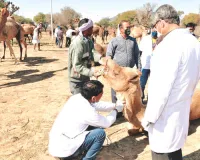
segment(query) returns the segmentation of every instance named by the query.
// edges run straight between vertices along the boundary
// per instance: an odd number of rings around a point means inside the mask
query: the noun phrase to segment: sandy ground
[[[58,114],[66,100],[70,95],[67,77],[67,48],[57,48],[47,34],[44,35],[41,41],[42,42],[41,51],[33,52],[33,45],[28,45],[28,59],[25,63],[20,61],[18,65],[14,65],[14,60],[10,59],[8,49],[6,55],[6,59],[0,62],[0,160],[51,160],[55,159],[48,154],[48,134],[56,116]],[[99,156],[104,158],[104,160],[118,160],[122,159],[129,160],[151,160],[151,154],[146,135],[139,135],[131,137],[127,136],[126,124],[127,122],[122,118],[113,125],[113,126],[106,130],[108,138],[105,142],[108,146],[103,147],[102,151],[100,152]],[[198,119],[197,121],[192,122],[189,135],[183,151],[184,156],[186,156],[184,160],[200,160],[200,130],[199,126],[200,122]],[[103,100],[110,100],[110,89],[107,83],[102,78],[101,80],[105,85]],[[15,43],[14,48],[17,57],[19,57],[19,49]]]

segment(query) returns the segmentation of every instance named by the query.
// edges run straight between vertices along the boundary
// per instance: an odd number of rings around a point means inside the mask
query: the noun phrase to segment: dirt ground
[[[47,34],[43,34],[41,51],[33,52],[33,45],[28,45],[28,59],[25,63],[20,61],[18,65],[14,65],[14,60],[10,59],[8,49],[6,55],[6,59],[0,62],[0,160],[53,160],[55,159],[48,154],[48,134],[57,114],[58,114],[66,100],[70,95],[67,77],[67,48],[57,48],[52,40]],[[105,146],[100,153],[99,156],[104,158],[104,160],[119,160],[123,159],[128,160],[151,160],[151,154],[146,135],[139,135],[131,137],[127,136],[126,124],[127,122],[122,118],[113,125],[113,126],[106,130],[108,138],[105,142]],[[184,160],[200,160],[200,129],[199,127],[200,121],[198,120],[191,123],[190,134],[183,150]],[[110,100],[110,88],[106,82],[102,79],[100,80],[105,84],[104,94],[102,100]],[[15,43],[14,48],[17,57],[19,57],[19,49]]]

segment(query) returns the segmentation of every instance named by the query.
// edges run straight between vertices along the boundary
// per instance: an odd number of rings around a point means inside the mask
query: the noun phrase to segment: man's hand
[[[102,74],[103,71],[98,67],[92,67],[91,69],[93,72],[93,76],[97,78],[100,77],[103,73]]]
[[[116,105],[116,109],[119,111],[117,112],[122,112],[125,104],[125,101],[123,101],[117,100]]]

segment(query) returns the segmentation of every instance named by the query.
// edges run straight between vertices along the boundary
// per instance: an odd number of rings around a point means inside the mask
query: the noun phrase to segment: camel
[[[16,58],[13,50],[11,46],[10,41],[11,40],[15,37],[17,40],[19,44],[20,50],[20,60],[22,60],[22,49],[21,42],[25,47],[25,60],[27,57],[27,48],[26,44],[24,40],[24,31],[22,27],[12,18],[12,14],[19,9],[19,7],[15,7],[14,4],[10,3],[8,3],[4,6],[6,6],[3,10],[7,10],[8,5],[12,4],[12,10],[9,14],[10,17],[9,17],[6,15],[1,14],[0,17],[3,21],[1,23],[4,25],[3,26],[0,33],[0,41],[4,41],[8,47],[10,51],[11,56],[13,56],[15,60],[15,64],[17,63],[17,59]],[[2,58],[5,58],[5,48],[4,49],[4,54]],[[5,19],[6,17],[6,21]],[[5,47],[5,45],[3,46]]]
[[[94,25],[93,28],[93,32],[94,42],[95,44],[98,40],[98,43],[104,44],[104,39],[103,35],[104,31],[104,28],[100,26]]]
[[[101,45],[97,43],[95,43],[94,46],[95,51],[96,51],[102,55],[104,58],[106,56],[107,46],[108,45]]]
[[[143,131],[143,128],[141,124],[141,121],[143,118],[145,110],[145,106],[142,104],[141,95],[140,81],[139,81],[141,74],[141,72],[134,68],[122,67],[116,64],[113,60],[106,57],[102,57],[104,58],[101,58],[100,63],[104,66],[99,66],[99,69],[103,76],[107,81],[112,88],[116,91],[119,96],[117,97],[119,98],[126,101],[126,104],[123,111],[125,119],[129,122],[129,125],[127,126],[129,135],[133,135]],[[200,94],[200,80],[193,95],[190,111],[190,120],[194,120],[200,118],[200,98],[199,100]]]
[[[29,41],[29,44],[30,42],[31,44],[30,39],[28,35],[32,36],[31,37],[32,40],[33,38],[33,34],[35,27],[34,25],[28,24],[21,24],[21,25],[25,32],[25,36],[24,34],[25,38],[26,36],[25,41],[26,43],[26,39],[27,37]]]

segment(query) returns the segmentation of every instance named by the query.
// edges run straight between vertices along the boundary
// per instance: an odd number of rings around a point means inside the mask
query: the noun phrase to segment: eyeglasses
[[[162,20],[159,20],[161,19],[157,20],[154,26],[156,29],[156,25]]]

